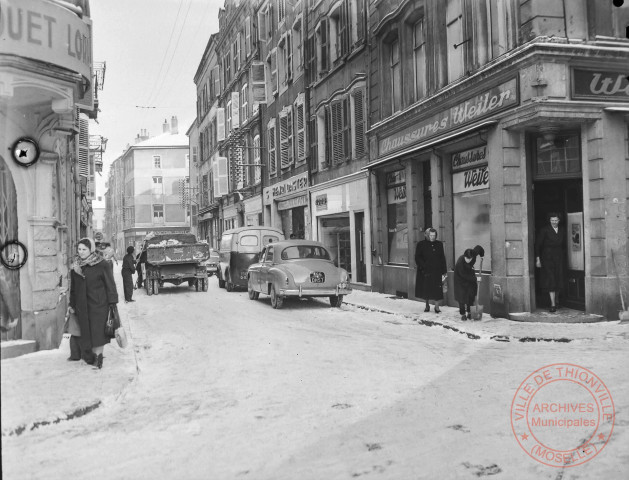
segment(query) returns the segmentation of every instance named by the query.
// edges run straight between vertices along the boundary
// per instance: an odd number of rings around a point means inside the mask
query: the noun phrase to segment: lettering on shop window
[[[453,193],[460,193],[483,189],[489,187],[489,173],[487,165],[480,167],[452,174],[453,184]]]

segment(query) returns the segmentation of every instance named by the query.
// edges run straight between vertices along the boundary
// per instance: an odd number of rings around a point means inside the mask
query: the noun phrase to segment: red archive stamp
[[[530,374],[519,386],[514,396],[511,407],[511,426],[518,443],[531,458],[545,465],[557,467],[573,467],[587,462],[596,456],[607,444],[613,431],[615,416],[614,403],[610,392],[602,380],[590,370],[574,364],[558,363],[542,367]]]

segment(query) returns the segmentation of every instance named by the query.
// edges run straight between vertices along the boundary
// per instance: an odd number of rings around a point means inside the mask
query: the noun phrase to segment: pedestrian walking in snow
[[[444,277],[447,272],[447,267],[444,250],[442,242],[437,240],[437,230],[430,228],[425,231],[426,239],[417,243],[415,254],[415,260],[417,267],[415,291],[416,297],[425,299],[426,303],[424,311],[429,313],[430,309],[429,299],[435,300],[435,313],[440,313],[439,305],[443,297],[443,285]]]
[[[105,326],[109,311],[109,306],[118,303],[118,296],[112,270],[103,257],[101,252],[97,250],[93,238],[84,238],[79,241],[77,248],[78,254],[73,263],[71,274],[70,305],[71,311],[76,313],[80,325],[81,335],[79,342],[83,358],[87,363],[95,365],[102,369],[104,345],[110,342],[109,338],[105,336]]]
[[[136,264],[133,253],[135,249],[132,245],[126,248],[127,254],[123,258],[122,270],[124,297],[125,295],[125,302],[130,302],[134,301],[132,298],[134,288],[133,283],[133,273],[135,273],[135,268]]]
[[[454,295],[455,299],[459,304],[459,311],[462,321],[472,318],[470,308],[477,293],[477,278],[474,271],[472,262],[475,258],[474,250],[470,249],[466,249],[463,255],[459,257],[455,265],[454,272]]]
[[[541,286],[542,290],[549,293],[551,306],[549,311],[554,314],[558,300],[558,295],[561,291],[563,287],[564,269],[564,257],[566,237],[564,229],[558,225],[560,222],[558,214],[553,212],[548,215],[550,224],[543,226],[538,233],[535,244],[536,267],[541,269]]]

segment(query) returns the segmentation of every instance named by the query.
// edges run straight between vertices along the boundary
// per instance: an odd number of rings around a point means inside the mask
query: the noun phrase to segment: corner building
[[[485,250],[479,302],[489,314],[508,318],[519,312],[530,312],[548,306],[548,295],[540,291],[534,252],[535,234],[546,222],[549,211],[558,212],[567,232],[564,289],[559,299],[564,306],[616,319],[621,305],[611,256],[613,251],[622,286],[627,291],[629,164],[629,86],[624,65],[629,64],[629,42],[624,33],[629,20],[629,6],[615,8],[610,2],[576,1],[425,0],[413,1],[369,2],[369,23],[371,40],[369,71],[369,172],[375,260],[372,269],[373,290],[414,297],[415,273],[414,250],[426,227],[434,227],[445,244],[450,286],[455,262],[465,249],[480,244]],[[456,305],[450,289],[445,303]]]

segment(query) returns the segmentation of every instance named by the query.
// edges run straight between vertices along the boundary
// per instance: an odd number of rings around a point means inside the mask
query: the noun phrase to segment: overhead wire
[[[179,31],[179,34],[174,48],[166,71],[162,77],[156,92],[149,100],[146,104],[150,105],[157,99],[160,92],[167,78],[169,72],[179,44],[185,26],[192,2],[191,0],[188,4],[188,7],[185,14],[183,22]]]
[[[175,19],[172,26],[170,34],[164,54],[156,77],[152,87],[149,91],[150,92],[146,98],[146,105],[151,105],[148,101],[152,96],[155,90],[160,79],[160,76],[171,45],[171,42],[174,34],[181,9],[184,0],[180,0],[179,5]],[[142,119],[142,123],[145,119],[145,114]]]

